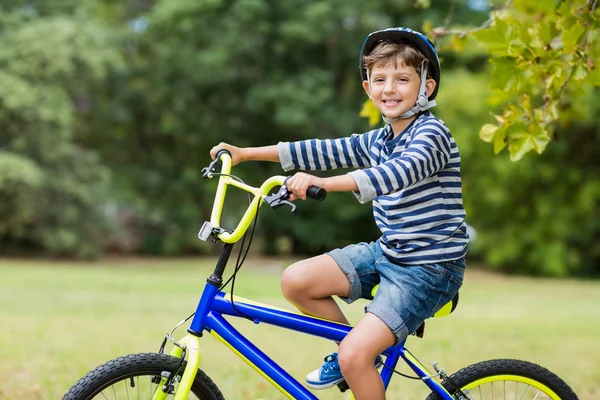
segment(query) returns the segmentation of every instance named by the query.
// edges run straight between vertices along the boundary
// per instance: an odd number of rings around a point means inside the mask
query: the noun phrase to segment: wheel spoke
[[[519,400],[522,400],[530,387],[532,386],[528,385],[527,385],[524,392],[523,393]]]

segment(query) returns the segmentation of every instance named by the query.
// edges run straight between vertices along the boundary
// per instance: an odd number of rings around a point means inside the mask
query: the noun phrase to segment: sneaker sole
[[[306,381],[306,384],[309,388],[317,390],[321,390],[330,388],[344,381],[344,378],[343,378],[338,379],[338,380],[321,384],[313,383]]]

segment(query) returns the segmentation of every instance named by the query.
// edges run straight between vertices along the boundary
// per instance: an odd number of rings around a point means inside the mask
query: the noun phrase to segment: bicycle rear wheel
[[[457,386],[467,395],[466,399],[473,400],[506,400],[510,399],[529,400],[578,400],[577,396],[573,391],[563,380],[553,373],[539,365],[524,361],[509,359],[498,359],[485,361],[466,367],[451,375],[450,379],[443,381],[443,386],[457,399],[461,399]],[[432,392],[426,400],[439,400],[439,396]]]
[[[175,372],[179,362],[177,358],[165,354],[151,353],[142,353],[121,357],[101,365],[91,371],[82,378],[64,395],[63,400],[123,399],[152,399],[154,393],[161,388],[161,378]],[[223,396],[213,381],[203,372],[203,371],[199,370],[192,385],[188,399],[209,400],[223,400]],[[170,394],[166,397],[171,400],[174,396]]]

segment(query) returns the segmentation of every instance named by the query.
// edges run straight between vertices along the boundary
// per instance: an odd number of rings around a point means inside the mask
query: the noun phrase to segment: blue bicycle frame
[[[234,297],[235,308],[228,293],[220,291],[212,283],[207,283],[202,295],[194,317],[190,325],[189,333],[194,336],[200,336],[205,331],[211,334],[228,347],[287,397],[291,399],[318,399],[313,394],[249,341],[222,316],[245,317],[250,318],[256,323],[264,323],[316,336],[338,342],[342,341],[352,328],[351,326],[295,313],[246,300],[242,298]],[[454,400],[446,390],[404,346],[403,342],[385,350],[383,354],[387,357],[381,375],[386,390],[398,361],[401,357],[427,386],[443,400]]]

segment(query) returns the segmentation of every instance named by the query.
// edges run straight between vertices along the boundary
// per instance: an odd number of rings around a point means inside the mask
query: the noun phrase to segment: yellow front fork
[[[187,363],[181,380],[176,390],[174,400],[182,400],[187,399],[198,370],[200,361],[200,342],[198,337],[192,335],[188,335],[180,341],[180,344],[185,345],[187,357]],[[160,383],[158,388],[153,397],[153,400],[165,400],[167,395],[162,389],[168,378],[163,378]],[[177,346],[174,346],[169,355],[179,358],[183,355],[183,349]]]

